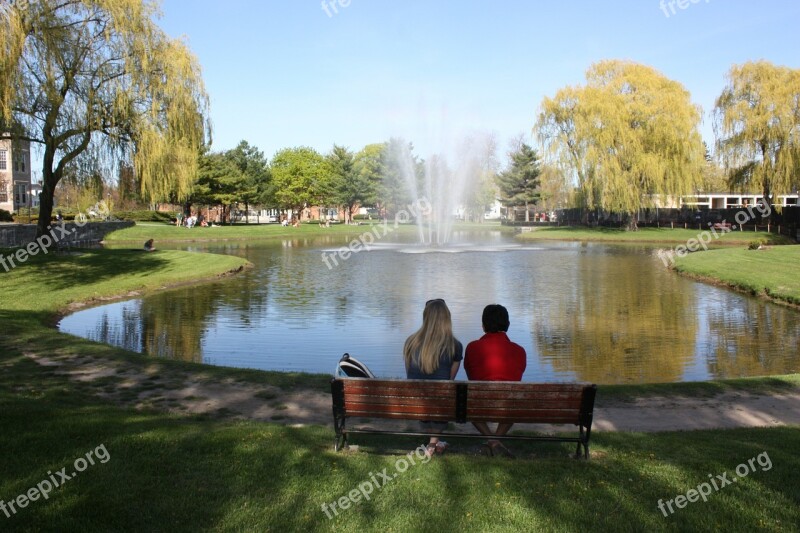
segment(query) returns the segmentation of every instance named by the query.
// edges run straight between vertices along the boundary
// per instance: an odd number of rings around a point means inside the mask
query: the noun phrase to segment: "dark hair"
[[[510,324],[508,312],[506,308],[498,304],[492,304],[486,306],[483,311],[482,318],[482,323],[484,328],[487,333],[503,332],[507,332]]]

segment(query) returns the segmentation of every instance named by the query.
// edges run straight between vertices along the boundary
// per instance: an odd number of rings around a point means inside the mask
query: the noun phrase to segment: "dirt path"
[[[54,374],[68,379],[76,386],[123,406],[138,408],[151,408],[180,413],[204,414],[223,419],[244,419],[277,422],[293,425],[332,425],[331,400],[329,394],[314,390],[284,390],[273,386],[213,377],[201,371],[171,371],[165,374],[160,365],[113,359],[70,357],[49,358],[34,354],[25,355]],[[788,393],[756,395],[745,393],[725,393],[712,398],[656,397],[642,398],[629,402],[608,402],[596,404],[593,431],[641,431],[646,432],[748,427],[767,427],[800,424],[800,391]],[[558,427],[547,428],[537,425],[530,428],[540,431],[563,429]],[[397,426],[407,426],[414,422],[398,422]],[[470,427],[463,425],[456,427],[469,432]]]

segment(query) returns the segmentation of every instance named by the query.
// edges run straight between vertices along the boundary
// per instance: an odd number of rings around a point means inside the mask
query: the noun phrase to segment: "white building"
[[[30,143],[26,141],[14,141],[7,135],[0,135],[0,209],[15,213],[20,207],[28,207],[30,203],[31,172]]]
[[[711,193],[709,194],[702,194],[690,195],[682,197],[682,205],[693,208],[724,209],[750,206],[759,203],[762,199],[762,194],[720,193]],[[789,195],[779,195],[773,198],[772,206],[798,206],[798,194],[791,194]]]

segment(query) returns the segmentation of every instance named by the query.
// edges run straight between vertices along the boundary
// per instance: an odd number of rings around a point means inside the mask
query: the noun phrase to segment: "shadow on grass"
[[[218,421],[212,417],[193,417],[119,408],[81,391],[57,373],[57,368],[40,366],[20,354],[29,346],[38,350],[63,350],[63,335],[42,333],[32,330],[9,347],[6,329],[0,336],[0,451],[0,500],[9,501],[65,466],[71,474],[75,459],[104,444],[111,460],[89,467],[52,493],[47,501],[35,501],[10,518],[1,517],[4,530],[25,531],[262,530],[289,531],[554,530],[785,530],[800,520],[800,487],[795,474],[800,468],[800,430],[789,428],[650,434],[622,433],[594,433],[592,441],[593,458],[589,461],[571,460],[572,444],[510,443],[519,459],[485,458],[473,454],[471,441],[454,441],[455,452],[399,471],[398,462],[422,443],[419,438],[398,439],[359,435],[360,453],[333,453],[331,428],[293,428],[267,423]],[[669,500],[724,472],[733,473],[736,467],[766,450],[774,468],[753,471],[744,479],[664,518],[657,507],[658,499]],[[327,518],[321,505],[338,501],[385,470],[392,480],[373,487],[370,498]],[[82,353],[107,353],[111,348],[82,340],[76,347]],[[22,326],[39,316],[28,312],[11,323]],[[0,312],[0,320],[14,320],[5,312]]]
[[[142,250],[118,249],[111,252],[100,250],[81,250],[73,252],[53,253],[51,255],[34,257],[30,262],[36,269],[29,269],[26,273],[32,276],[43,285],[55,289],[63,289],[79,285],[101,282],[113,278],[121,276],[140,275],[164,267],[168,262],[160,257],[159,251],[149,253]],[[63,268],[63,262],[69,263],[73,268]]]

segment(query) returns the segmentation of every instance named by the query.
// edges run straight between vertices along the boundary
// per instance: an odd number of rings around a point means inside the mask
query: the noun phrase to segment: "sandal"
[[[434,444],[429,444],[425,446],[425,456],[429,458],[431,458],[435,455],[437,446]]]

